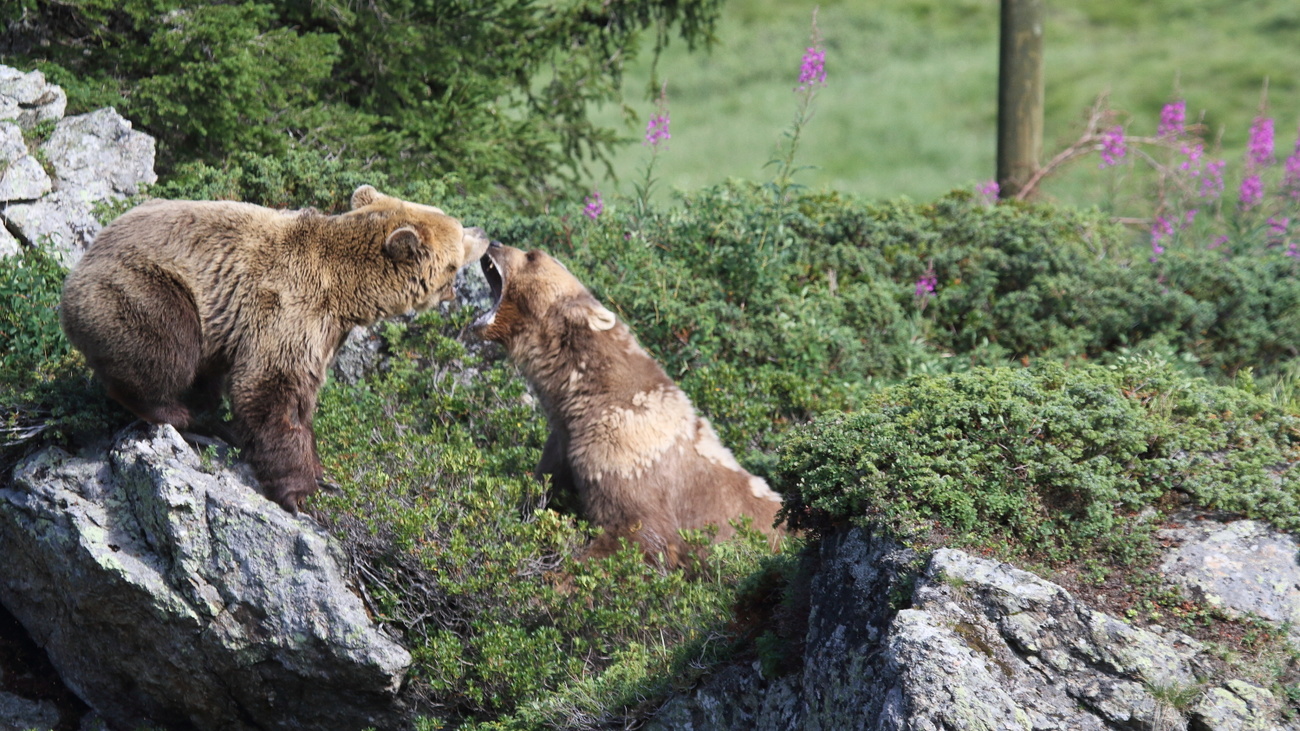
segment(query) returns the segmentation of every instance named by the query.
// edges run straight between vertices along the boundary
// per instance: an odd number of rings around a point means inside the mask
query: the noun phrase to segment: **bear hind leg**
[[[104,292],[107,301],[115,305],[116,315],[124,327],[114,332],[96,333],[95,342],[87,351],[89,363],[106,387],[108,395],[143,420],[157,424],[169,424],[179,429],[187,428],[192,422],[191,412],[183,400],[194,384],[201,356],[202,334],[196,305],[187,288],[173,276],[161,271],[137,272],[132,287],[110,287]]]
[[[108,396],[122,405],[142,420],[154,424],[169,424],[180,430],[188,428],[193,421],[191,411],[178,399],[149,399],[138,395],[131,385],[112,379],[105,379]]]

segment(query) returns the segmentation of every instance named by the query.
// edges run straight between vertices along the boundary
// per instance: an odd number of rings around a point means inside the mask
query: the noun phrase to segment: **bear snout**
[[[471,262],[480,259],[486,252],[490,242],[488,236],[482,228],[478,227],[464,228],[463,236],[463,240],[465,247],[465,255],[464,262]]]

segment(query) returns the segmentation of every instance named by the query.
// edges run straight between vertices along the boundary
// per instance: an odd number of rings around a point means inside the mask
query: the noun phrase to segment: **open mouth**
[[[492,257],[494,249],[499,250],[500,244],[493,241],[487,252],[480,258],[480,266],[490,290],[492,298],[492,306],[488,311],[475,320],[473,327],[477,329],[486,328],[493,323],[501,301],[505,285],[503,273]]]

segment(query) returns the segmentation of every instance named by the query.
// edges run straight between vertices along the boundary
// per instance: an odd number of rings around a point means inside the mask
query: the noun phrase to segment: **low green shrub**
[[[0,473],[7,472],[13,461],[33,445],[52,440],[66,440],[78,434],[103,432],[121,421],[99,387],[92,380],[81,355],[72,350],[58,324],[58,307],[66,271],[56,256],[43,246],[23,250],[17,255],[0,261],[7,275],[0,279],[0,354],[0,452]]]
[[[1300,473],[1286,467],[1300,459],[1300,418],[1246,388],[1213,385],[1154,359],[1132,358],[1112,367],[1042,363],[1027,369],[983,369],[947,376],[919,376],[880,393],[860,413],[827,415],[788,433],[780,451],[779,481],[787,487],[787,507],[792,524],[817,531],[845,522],[879,524],[908,539],[937,538],[960,545],[994,546],[1005,555],[1027,555],[1053,563],[1092,554],[1119,564],[1135,561],[1149,544],[1143,539],[1164,509],[1185,503],[1269,521],[1282,530],[1300,529]]]

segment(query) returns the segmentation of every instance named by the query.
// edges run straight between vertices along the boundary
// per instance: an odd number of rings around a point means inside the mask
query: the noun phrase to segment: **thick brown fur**
[[[719,440],[708,421],[697,414],[688,398],[639,344],[626,325],[600,303],[560,262],[540,251],[526,252],[493,242],[482,264],[499,302],[475,324],[483,338],[500,342],[537,392],[551,429],[537,474],[550,476],[555,490],[576,490],[584,517],[605,530],[588,551],[598,557],[617,550],[621,538],[631,539],[669,568],[685,561],[687,547],[678,530],[716,526],[715,542],[734,535],[733,521],[749,516],[775,548],[784,532],[773,525],[782,500],[763,480],[746,472]]]
[[[423,310],[450,298],[456,270],[484,254],[488,241],[480,229],[467,229],[439,209],[383,195],[370,186],[361,186],[352,195],[352,211],[329,217],[312,210],[282,211],[236,202],[151,200],[131,210],[104,228],[64,285],[60,321],[71,343],[81,351],[112,397],[145,421],[187,428],[193,411],[218,405],[223,391],[229,394],[237,434],[267,496],[293,513],[324,481],[312,427],[317,394],[339,345],[352,328],[412,310]]]

